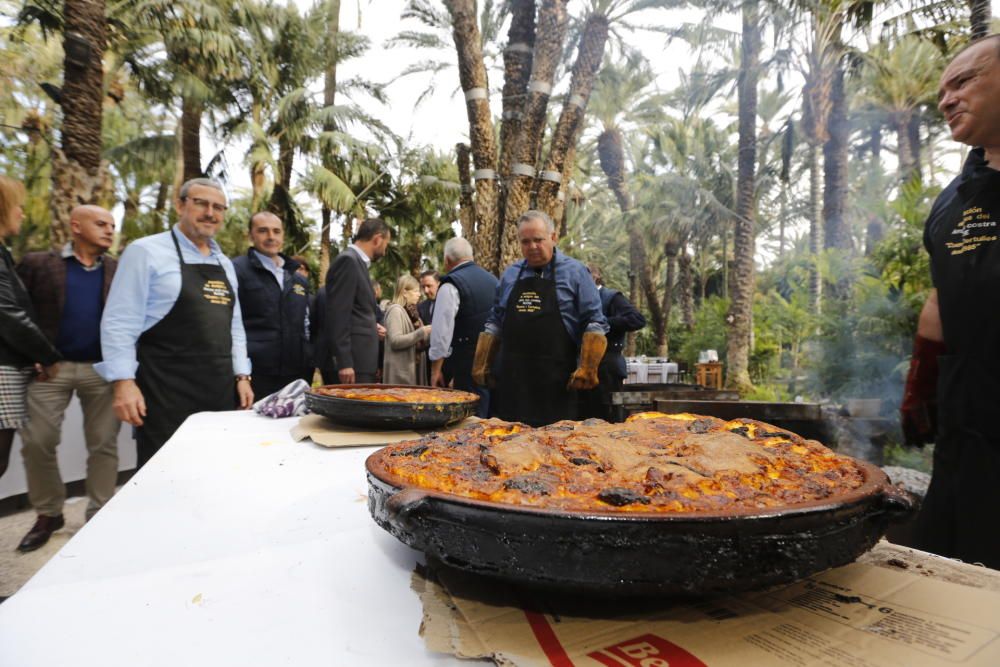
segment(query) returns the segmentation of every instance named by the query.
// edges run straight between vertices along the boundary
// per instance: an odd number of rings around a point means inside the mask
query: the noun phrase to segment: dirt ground
[[[38,550],[27,553],[18,552],[15,548],[36,520],[34,510],[29,509],[0,517],[0,600],[12,595],[24,585],[84,524],[84,517],[87,501],[86,497],[77,497],[68,499],[64,508],[65,527],[54,533],[48,542]]]

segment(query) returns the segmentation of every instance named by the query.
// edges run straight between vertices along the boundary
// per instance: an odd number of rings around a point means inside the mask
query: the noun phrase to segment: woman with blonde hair
[[[23,217],[22,205],[26,195],[22,183],[0,175],[0,477],[6,471],[15,430],[25,425],[27,418],[26,394],[28,385],[38,368],[43,377],[56,375],[55,365],[61,356],[37,325],[29,295],[16,272],[12,256],[6,245],[7,239],[19,233]]]
[[[426,365],[420,362],[430,336],[431,326],[422,324],[416,309],[416,305],[420,298],[420,287],[416,278],[409,274],[405,274],[398,279],[394,298],[385,313],[386,336],[383,369],[383,382],[387,384],[406,384],[410,385],[427,384]]]

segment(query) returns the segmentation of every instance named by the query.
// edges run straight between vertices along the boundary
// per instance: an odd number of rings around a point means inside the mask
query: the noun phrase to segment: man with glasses
[[[250,408],[253,398],[245,334],[238,301],[235,269],[213,238],[223,225],[227,204],[220,184],[212,179],[196,178],[182,184],[175,205],[179,220],[172,230],[137,240],[122,255],[101,320],[102,363],[94,365],[99,374],[114,385],[114,410],[120,419],[136,427],[138,466],[144,465],[188,417],[195,412]]]

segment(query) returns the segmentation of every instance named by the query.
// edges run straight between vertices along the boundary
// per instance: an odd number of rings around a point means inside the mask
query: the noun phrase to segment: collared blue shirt
[[[284,259],[278,256],[281,265],[276,264],[272,258],[252,248],[252,252],[257,256],[263,267],[274,275],[279,287],[283,287],[284,273]]]
[[[554,266],[556,282],[556,295],[562,321],[571,338],[579,344],[585,331],[607,334],[609,327],[602,311],[601,302],[595,284],[586,267],[580,262],[556,250],[551,261],[542,268],[542,277],[551,279]],[[526,277],[536,270],[526,266],[526,260],[522,259],[509,266],[502,275],[497,292],[497,298],[485,326],[485,331],[495,336],[501,336],[508,299],[519,275]]]
[[[136,347],[140,335],[165,317],[175,304],[181,290],[181,269],[170,233],[176,236],[185,263],[222,265],[235,297],[238,283],[233,265],[214,240],[210,242],[210,254],[206,257],[175,225],[172,232],[165,232],[139,239],[129,245],[120,259],[106,302],[101,323],[101,342],[103,361],[93,367],[107,381],[134,379],[138,365]],[[250,374],[251,366],[247,355],[246,338],[238,299],[235,304],[231,326],[233,374]]]

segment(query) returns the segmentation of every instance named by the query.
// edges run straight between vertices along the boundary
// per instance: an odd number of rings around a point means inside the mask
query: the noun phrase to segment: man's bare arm
[[[944,342],[943,332],[936,288],[932,289],[922,309],[918,319],[917,335],[926,339],[937,342]]]

